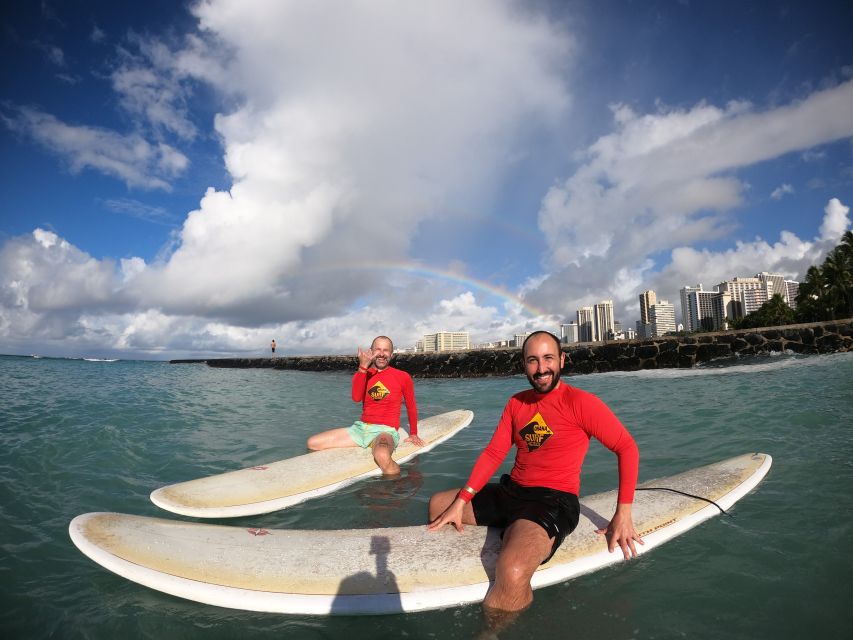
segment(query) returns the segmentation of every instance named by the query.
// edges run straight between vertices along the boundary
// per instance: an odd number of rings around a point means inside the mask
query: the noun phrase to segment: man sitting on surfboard
[[[384,475],[397,475],[400,471],[399,465],[391,457],[399,442],[399,426],[402,401],[406,404],[410,434],[405,441],[422,447],[425,443],[417,434],[417,411],[413,381],[409,374],[390,366],[390,361],[393,356],[393,343],[387,336],[377,336],[368,351],[358,348],[359,367],[352,379],[352,400],[364,404],[361,418],[350,427],[330,430],[313,435],[307,440],[307,447],[313,451],[331,448],[359,446],[363,448],[372,447],[374,460]]]
[[[567,535],[573,531],[579,520],[578,496],[582,463],[588,449],[590,436],[595,437],[618,456],[619,489],[615,514],[606,528],[597,532],[605,534],[610,553],[619,545],[626,560],[636,555],[635,542],[643,543],[634,528],[631,511],[639,464],[638,448],[630,434],[602,401],[592,394],[559,382],[565,356],[556,337],[547,331],[537,331],[528,336],[522,347],[523,365],[532,389],[514,395],[507,404],[491,441],[479,457],[463,489],[444,491],[432,496],[429,506],[429,530],[436,530],[451,522],[461,532],[464,524],[505,527],[493,583],[484,600],[484,608],[495,611],[518,611],[531,604],[533,596],[530,581],[538,566],[548,561]],[[499,483],[486,484],[502,462],[514,443],[517,449],[514,467]]]

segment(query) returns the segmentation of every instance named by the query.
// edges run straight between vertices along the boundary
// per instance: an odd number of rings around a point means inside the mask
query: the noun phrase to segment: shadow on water
[[[387,561],[391,548],[390,539],[386,536],[373,535],[371,539],[369,553],[376,556],[376,574],[365,571],[344,578],[340,583],[338,593],[331,606],[331,614],[342,615],[356,613],[402,613],[403,609],[396,576],[387,566]]]

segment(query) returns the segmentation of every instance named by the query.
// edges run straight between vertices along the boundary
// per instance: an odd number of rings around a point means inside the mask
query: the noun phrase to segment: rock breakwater
[[[566,357],[564,375],[665,368],[689,368],[699,364],[762,354],[791,352],[799,354],[812,354],[853,351],[853,318],[839,321],[793,325],[750,330],[695,334],[639,340],[627,340],[567,345],[563,347]],[[398,353],[392,364],[416,377],[439,378],[502,376],[519,374],[522,370],[520,348],[501,348],[435,353]],[[353,371],[357,366],[356,356],[283,356],[276,358],[233,358],[182,360],[171,360],[173,364],[190,363],[204,363],[212,367],[241,368],[270,368],[319,372],[330,371]]]

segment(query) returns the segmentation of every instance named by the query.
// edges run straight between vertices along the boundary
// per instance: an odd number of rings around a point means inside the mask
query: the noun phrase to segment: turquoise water
[[[472,638],[484,624],[479,605],[396,616],[327,618],[237,612],[182,600],[137,585],[104,570],[77,551],[66,533],[70,519],[86,511],[115,511],[163,517],[147,496],[160,485],[301,454],[307,436],[317,430],[351,423],[359,408],[349,400],[348,375],[228,369],[146,362],[102,362],[0,357],[0,628],[6,638],[222,638],[272,636],[291,638]],[[607,374],[572,378],[571,383],[600,395],[631,430],[641,447],[641,479],[670,474],[745,452],[764,451],[775,457],[768,479],[733,508],[733,518],[717,517],[637,560],[538,591],[534,603],[501,638],[853,638],[853,358],[853,353],[811,357],[779,356],[723,368]],[[458,436],[405,467],[402,480],[372,479],[277,513],[228,521],[233,524],[271,528],[352,528],[422,523],[429,494],[461,484],[491,431],[508,396],[527,385],[525,378],[415,381],[420,409],[425,416],[457,408],[472,408],[475,422]],[[594,443],[585,465],[582,494],[615,487],[613,455]]]

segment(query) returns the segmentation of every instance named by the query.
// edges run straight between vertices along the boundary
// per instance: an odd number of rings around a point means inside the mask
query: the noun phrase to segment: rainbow
[[[339,263],[325,267],[313,272],[348,271],[395,271],[426,279],[440,279],[455,283],[487,294],[495,297],[510,305],[517,306],[534,318],[551,316],[552,314],[527,302],[519,296],[499,286],[448,270],[425,266],[416,262],[394,261],[374,261],[359,263]]]

